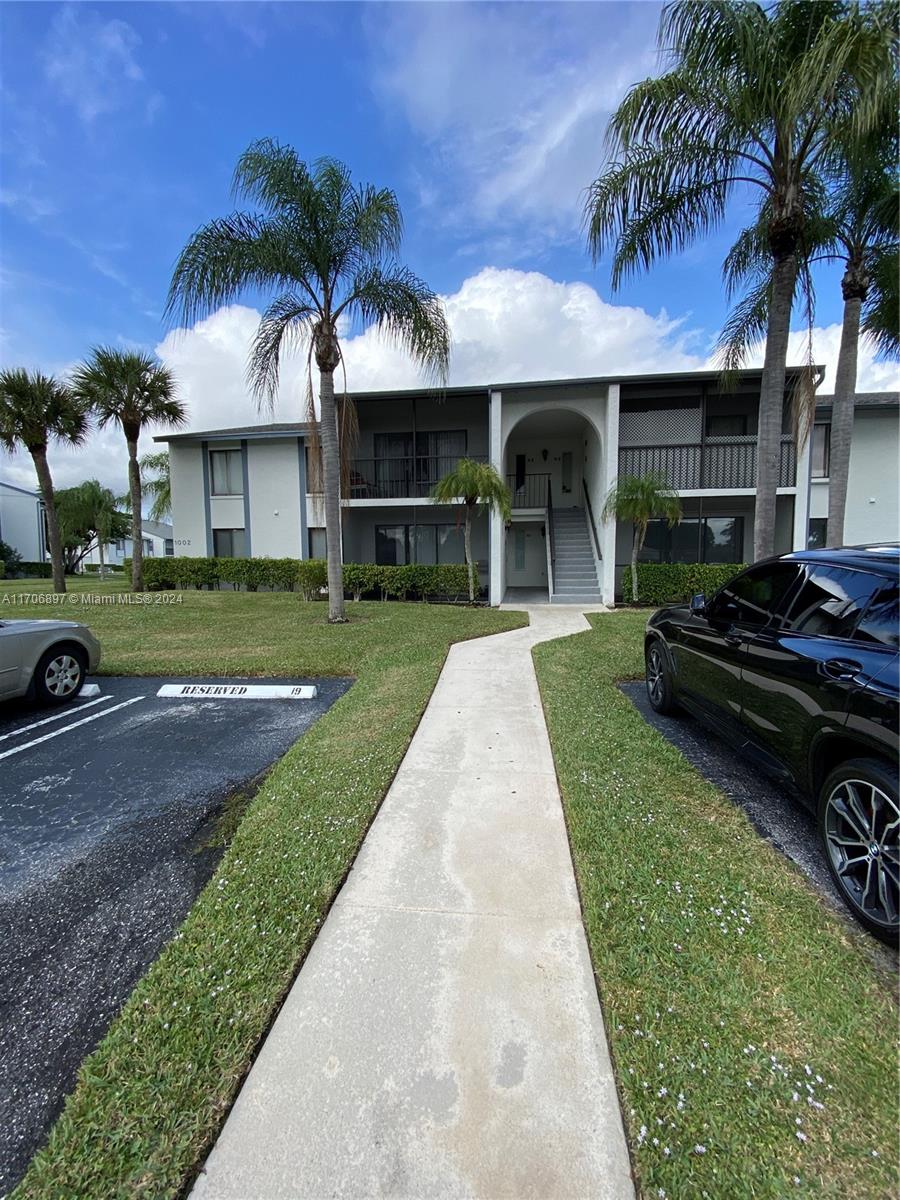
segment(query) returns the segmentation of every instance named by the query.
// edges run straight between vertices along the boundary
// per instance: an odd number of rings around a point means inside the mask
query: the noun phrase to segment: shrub
[[[327,565],[324,559],[310,559],[308,560],[297,560],[297,565],[296,577],[300,592],[305,600],[319,599],[321,590],[327,586]]]
[[[702,592],[709,597],[744,568],[743,564],[680,563],[674,564],[638,563],[638,603],[656,606],[671,603],[687,602],[693,594]]]
[[[103,565],[106,572],[122,573],[123,569],[121,565],[107,562]],[[100,567],[98,563],[88,563],[84,565],[84,572],[92,574],[99,573]]]
[[[6,572],[6,566],[4,561],[0,558],[0,579],[5,578]]]
[[[5,566],[6,575],[11,578],[15,576],[21,569],[22,565],[21,555],[10,545],[0,540],[0,558]]]
[[[18,574],[33,578],[52,578],[52,565],[47,562],[35,562],[19,561],[17,569]],[[3,560],[8,563],[8,559]]]
[[[283,591],[298,589],[305,600],[316,600],[327,586],[327,566],[325,560],[270,559],[266,558],[198,558],[177,556],[144,559],[145,583],[149,590],[214,587],[220,582],[254,591],[260,588]],[[464,564],[418,565],[379,565],[368,563],[345,563],[344,568],[345,588],[357,602],[365,595],[379,595],[383,599],[461,599],[468,594],[467,570]],[[130,572],[130,560],[125,560],[124,569]]]

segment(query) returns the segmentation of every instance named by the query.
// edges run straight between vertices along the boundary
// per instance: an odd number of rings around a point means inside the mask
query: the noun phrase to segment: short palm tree
[[[590,187],[586,208],[589,246],[596,260],[611,246],[614,287],[631,273],[682,249],[720,227],[737,190],[756,197],[769,214],[765,235],[772,279],[760,397],[754,551],[756,559],[773,553],[788,339],[809,188],[828,166],[837,145],[867,136],[890,110],[894,93],[894,18],[890,5],[845,3],[840,0],[784,0],[771,6],[740,0],[677,0],[662,11],[659,41],[672,66],[666,73],[633,86],[611,119],[607,136],[615,162]]]
[[[119,510],[117,499],[112,491],[94,479],[56,493],[61,539],[68,570],[73,572],[96,545],[98,550],[100,575],[105,574],[105,547],[113,539],[130,536],[131,523],[128,517]]]
[[[10,369],[0,372],[0,443],[11,453],[23,447],[31,454],[37,476],[44,507],[51,560],[54,592],[64,593],[66,589],[62,545],[52,479],[47,459],[48,446],[53,440],[76,446],[82,444],[89,428],[85,407],[66,385],[39,372],[30,373],[23,369]]]
[[[342,360],[338,330],[348,323],[371,324],[399,344],[438,382],[446,380],[449,362],[449,330],[440,299],[423,281],[397,262],[403,224],[395,192],[352,183],[348,168],[328,157],[307,166],[292,148],[266,138],[252,144],[239,159],[234,176],[234,193],[258,204],[258,213],[237,213],[211,222],[194,233],[177,260],[166,309],[189,323],[250,290],[277,293],[263,315],[249,356],[248,381],[260,404],[273,405],[277,394],[281,353],[299,343],[320,370],[320,440],[323,475],[330,621],[345,621],[341,551],[340,484],[341,449],[333,377]]]
[[[140,460],[142,487],[142,497],[152,500],[149,515],[151,520],[161,522],[171,515],[171,484],[169,455],[166,450],[144,455]]]
[[[663,474],[650,472],[642,476],[624,476],[615,481],[606,498],[602,514],[604,520],[630,521],[633,525],[633,535],[631,561],[632,599],[635,604],[638,600],[638,584],[637,569],[638,559],[646,538],[649,522],[655,518],[665,519],[671,529],[680,522],[682,515],[681,501]]]
[[[141,433],[148,426],[176,428],[186,423],[186,410],[176,395],[176,386],[171,372],[147,354],[98,346],[92,352],[90,359],[75,369],[72,376],[72,386],[81,401],[90,407],[101,427],[113,423],[120,426],[125,437],[128,451],[128,468],[132,521],[132,588],[136,593],[144,591],[141,494],[141,475],[138,457],[138,444]]]
[[[464,539],[465,557],[468,570],[469,602],[475,603],[475,565],[471,549],[471,528],[473,516],[482,509],[497,510],[505,522],[510,519],[511,511],[511,498],[509,490],[494,467],[469,458],[462,458],[434,487],[431,494],[435,502],[448,505],[459,503],[463,504],[465,516]]]

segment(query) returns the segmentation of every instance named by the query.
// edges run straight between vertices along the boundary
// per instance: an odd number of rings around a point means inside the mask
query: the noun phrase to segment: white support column
[[[492,510],[490,516],[490,551],[489,604],[496,607],[502,602],[505,585],[505,544],[503,519],[497,511]],[[502,458],[502,397],[500,392],[493,391],[489,392],[489,456],[491,464],[502,478],[504,477]]]
[[[794,503],[794,513],[792,545],[794,551],[807,549],[810,500],[811,476],[811,455],[812,427],[801,450],[798,446],[796,470],[796,493]]]
[[[618,469],[620,385],[617,383],[608,385],[606,413],[605,449],[605,485],[608,492],[617,475]],[[601,592],[603,603],[612,607],[615,599],[615,565],[617,522],[613,519],[602,522],[601,528],[602,574]],[[604,495],[597,498],[596,503],[600,511],[606,499]]]

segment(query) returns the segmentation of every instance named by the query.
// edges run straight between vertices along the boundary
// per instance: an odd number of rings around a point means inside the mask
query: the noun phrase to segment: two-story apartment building
[[[513,589],[539,590],[553,602],[600,601],[612,603],[630,554],[631,527],[601,520],[602,502],[617,475],[662,471],[682,498],[685,519],[671,532],[661,521],[652,525],[643,557],[658,561],[745,562],[752,554],[760,371],[746,371],[736,391],[722,393],[716,372],[605,377],[449,388],[444,391],[369,392],[355,397],[360,432],[343,505],[343,554],[345,561],[390,563],[463,561],[459,507],[436,505],[429,497],[434,485],[463,455],[490,461],[507,480],[513,499],[511,522],[483,512],[475,523],[473,546],[491,603],[497,604]],[[160,436],[170,449],[175,554],[322,557],[326,551],[321,500],[314,489],[308,454],[309,426],[283,423]],[[777,551],[807,546],[812,438],[797,453],[786,399],[776,515]]]
[[[25,562],[44,562],[46,546],[43,506],[39,493],[0,480],[0,541],[11,547]]]

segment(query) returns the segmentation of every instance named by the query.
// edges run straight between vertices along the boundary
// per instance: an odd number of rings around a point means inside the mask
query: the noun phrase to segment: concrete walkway
[[[453,646],[415,737],[357,859],[250,1074],[192,1194],[195,1200],[275,1200],[279,1198],[430,1198],[630,1200],[634,1195],[620,1112],[583,926],[551,752],[530,653],[533,644],[587,628],[580,608],[533,608],[529,628]]]

